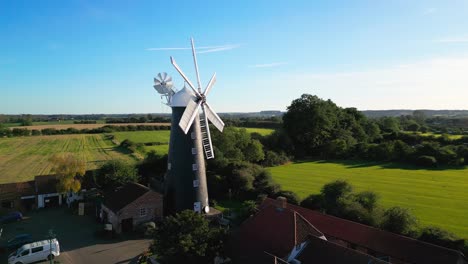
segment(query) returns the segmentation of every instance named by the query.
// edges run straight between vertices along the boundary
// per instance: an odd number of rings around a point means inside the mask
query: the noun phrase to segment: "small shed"
[[[163,215],[163,195],[158,192],[156,192],[147,187],[137,183],[129,183],[124,186],[112,192],[105,194],[100,216],[103,222],[112,224],[114,230],[118,233],[130,231],[135,227],[142,223],[161,219]]]

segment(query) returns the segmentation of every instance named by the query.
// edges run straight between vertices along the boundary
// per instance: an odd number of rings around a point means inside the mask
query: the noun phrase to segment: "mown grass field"
[[[115,139],[120,142],[121,142],[126,139],[128,139],[136,143],[145,143],[154,142],[165,143],[169,143],[170,131],[168,130],[159,130],[155,131],[137,131],[131,132],[133,131],[125,132],[116,132],[110,133],[115,136]]]
[[[55,153],[72,153],[85,160],[87,164],[87,169],[93,169],[106,160],[115,159],[120,159],[132,162],[133,158],[129,155],[121,153],[109,140],[104,140],[103,134],[89,135],[84,133],[79,135],[34,136],[29,137],[0,138],[0,183],[7,183],[25,181],[33,179],[37,175],[45,175],[51,173],[52,165],[49,160]]]
[[[346,179],[354,186],[356,191],[370,190],[380,194],[380,204],[385,207],[398,206],[409,208],[418,218],[423,226],[432,225],[444,228],[464,238],[468,238],[468,168],[462,169],[450,169],[432,170],[420,169],[413,167],[390,163],[386,164],[380,164],[368,162],[336,161],[336,162],[315,161],[311,162],[300,162],[269,168],[275,181],[281,185],[282,189],[296,192],[302,198],[314,193],[318,193],[323,185],[337,179]]]
[[[128,139],[136,143],[158,143],[161,145],[144,146],[145,151],[148,152],[154,150],[159,154],[168,154],[169,144],[170,130],[159,130],[157,131],[146,131],[124,132],[118,132],[110,133],[115,136],[115,138],[118,142],[122,142],[123,140]],[[262,135],[268,135],[273,133],[274,129],[254,128],[246,128],[247,132],[252,133],[256,132]]]

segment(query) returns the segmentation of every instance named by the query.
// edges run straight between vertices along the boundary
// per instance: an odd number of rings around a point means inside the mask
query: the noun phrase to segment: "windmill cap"
[[[186,107],[188,104],[189,100],[196,101],[196,98],[193,92],[185,86],[183,88],[172,96],[170,106],[173,107]]]

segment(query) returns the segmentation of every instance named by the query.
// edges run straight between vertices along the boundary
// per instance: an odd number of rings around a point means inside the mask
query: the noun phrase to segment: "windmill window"
[[[140,217],[143,217],[147,215],[147,211],[146,208],[140,208],[139,215],[140,213]]]
[[[197,153],[196,148],[192,148],[192,154],[195,155]]]
[[[195,133],[196,132],[191,132],[191,139],[195,139],[196,138]]]
[[[193,187],[199,187],[199,180],[193,180]]]
[[[193,171],[197,171],[198,169],[198,165],[196,164],[192,164],[192,169]]]
[[[169,171],[171,168],[171,163],[168,163],[167,167]]]

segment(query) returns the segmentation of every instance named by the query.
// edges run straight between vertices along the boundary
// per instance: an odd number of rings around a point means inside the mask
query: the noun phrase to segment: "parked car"
[[[1,245],[1,247],[3,250],[12,251],[17,249],[22,246],[22,245],[27,244],[32,242],[32,236],[29,234],[19,234],[5,242],[5,243]]]
[[[50,240],[44,240],[32,243],[26,244],[21,247],[14,252],[9,255],[8,260],[8,264],[26,264],[40,261],[45,260],[51,260],[60,255],[60,250],[59,243],[57,239],[52,239]]]
[[[0,218],[0,223],[4,224],[5,223],[13,222],[18,221],[23,219],[23,216],[21,212],[19,212],[15,211],[17,212],[12,212],[5,215],[1,217]]]

